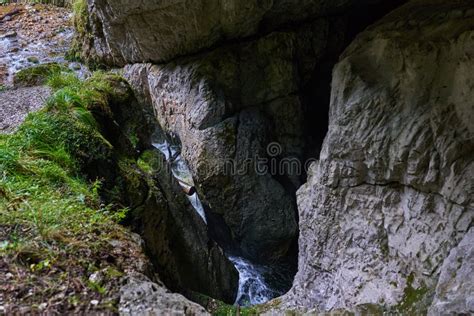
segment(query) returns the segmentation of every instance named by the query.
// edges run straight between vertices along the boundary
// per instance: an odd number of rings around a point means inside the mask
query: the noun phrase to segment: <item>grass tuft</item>
[[[47,63],[27,68],[20,70],[16,75],[15,73],[14,82],[15,86],[31,86],[40,85],[45,84],[49,77],[55,75],[60,76],[62,71],[68,71],[68,69],[63,66],[56,63]]]
[[[102,184],[100,180],[88,180],[83,174],[83,167],[97,160],[107,161],[113,153],[113,147],[100,132],[98,124],[89,109],[106,104],[114,91],[110,85],[111,76],[98,72],[84,82],[69,73],[55,72],[50,73],[48,83],[54,91],[45,108],[30,114],[15,134],[0,136],[0,274],[9,276],[9,281],[0,285],[0,292],[11,293],[4,298],[4,304],[8,307],[12,300],[20,300],[34,313],[40,312],[33,307],[44,298],[54,298],[58,292],[67,295],[58,306],[62,306],[60,312],[67,312],[79,308],[83,311],[92,308],[88,302],[93,299],[104,300],[120,286],[116,280],[123,270],[109,257],[118,249],[107,242],[112,239],[126,239],[124,229],[116,223],[125,217],[127,210],[113,211],[111,206],[104,205],[99,194]],[[88,274],[104,267],[115,272],[110,274],[109,281],[99,285],[88,282]],[[131,247],[125,244],[120,253],[120,258],[124,258]],[[115,306],[116,302],[107,301],[103,306]],[[28,296],[22,297],[24,289],[28,289]],[[100,310],[102,305],[94,307]]]

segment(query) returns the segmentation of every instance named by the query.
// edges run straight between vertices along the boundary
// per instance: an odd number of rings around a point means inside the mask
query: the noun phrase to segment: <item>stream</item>
[[[235,304],[242,306],[247,306],[261,304],[281,295],[285,293],[278,289],[280,286],[279,281],[284,274],[284,269],[255,264],[247,259],[227,253],[226,254],[229,260],[233,263],[239,274],[239,286]],[[182,159],[179,146],[172,145],[165,141],[160,142],[154,142],[153,146],[161,152],[170,166],[172,174],[183,188],[185,192],[189,192],[188,197],[196,212],[207,225],[207,221],[205,211],[197,192],[194,189],[195,184],[192,177],[191,172],[185,161]]]

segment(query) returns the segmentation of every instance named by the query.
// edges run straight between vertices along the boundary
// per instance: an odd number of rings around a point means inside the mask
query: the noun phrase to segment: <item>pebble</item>
[[[75,62],[74,62],[70,64],[69,68],[73,70],[79,70],[81,69],[81,65],[79,63]]]
[[[34,56],[31,56],[27,58],[27,60],[28,62],[36,64],[39,63],[39,59],[38,58]]]
[[[98,284],[102,283],[103,279],[103,275],[101,271],[97,271],[89,276],[89,281],[94,283]]]

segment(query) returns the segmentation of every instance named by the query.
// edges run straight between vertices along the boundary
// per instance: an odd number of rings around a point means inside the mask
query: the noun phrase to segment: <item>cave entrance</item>
[[[301,83],[300,95],[303,107],[304,118],[303,125],[305,138],[304,140],[305,146],[302,159],[306,162],[313,160],[319,160],[322,147],[329,128],[329,113],[331,97],[332,72],[344,51],[362,31],[398,7],[407,2],[407,0],[394,0],[389,2],[376,3],[376,1],[363,5],[355,5],[345,13],[335,12],[328,17],[330,24],[328,44],[324,55],[318,62],[307,81]],[[298,243],[296,239],[288,254],[290,266],[286,273],[290,273],[292,281],[297,271]],[[278,179],[294,197],[296,203],[296,188],[287,185],[288,179]],[[307,175],[304,169],[300,180],[301,184],[306,182]],[[299,223],[298,213],[296,217]],[[342,26],[344,30],[340,31]]]
[[[329,17],[332,26],[329,31],[329,37],[327,51],[313,71],[309,80],[302,83],[302,98],[304,109],[304,128],[306,137],[304,159],[319,159],[321,149],[328,130],[329,110],[331,94],[332,71],[344,50],[348,47],[358,34],[390,12],[408,1],[406,0],[395,0],[390,2],[374,3],[355,6],[346,13],[342,15],[335,13],[333,17]],[[331,38],[331,34],[341,35],[340,27],[345,27],[342,39],[335,38]]]

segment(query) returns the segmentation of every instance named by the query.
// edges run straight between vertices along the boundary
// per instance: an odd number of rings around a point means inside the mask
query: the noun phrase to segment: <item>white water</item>
[[[40,64],[49,63],[58,63],[65,64],[66,62],[64,55],[67,51],[69,44],[72,40],[74,34],[72,30],[68,29],[57,34],[54,38],[33,40],[16,35],[12,37],[5,37],[0,36],[0,65],[8,65],[6,72],[7,75],[5,84],[12,85],[13,81],[13,75],[22,69],[38,65],[37,63],[29,60],[30,57],[36,59]]]
[[[264,279],[263,275],[266,271],[265,267],[256,265],[241,257],[228,256],[229,260],[234,264],[239,273],[239,287],[237,297],[235,303],[241,306],[255,305],[264,303],[272,299],[280,294],[271,289]]]
[[[174,146],[171,145],[166,141],[162,143],[153,143],[152,145],[165,155],[165,159],[171,164],[171,170],[173,175],[184,188],[189,187],[194,187],[194,182],[191,175],[190,171],[180,154],[178,154],[178,149]],[[204,208],[196,192],[190,196],[187,196],[190,202],[198,214],[203,220],[207,225],[207,220],[205,214]]]
[[[268,268],[254,264],[243,258],[235,256],[228,256],[228,259],[232,262],[239,273],[239,285],[237,297],[235,303],[241,306],[246,306],[260,304],[264,303],[282,294],[270,288],[264,278],[265,272],[269,273]],[[190,171],[184,160],[182,159],[177,146],[170,145],[167,141],[159,143],[153,143],[152,145],[165,155],[166,161],[170,163],[173,175],[184,188],[187,186],[194,186],[194,182]],[[196,211],[204,221],[207,224],[204,208],[197,193],[187,197]]]

